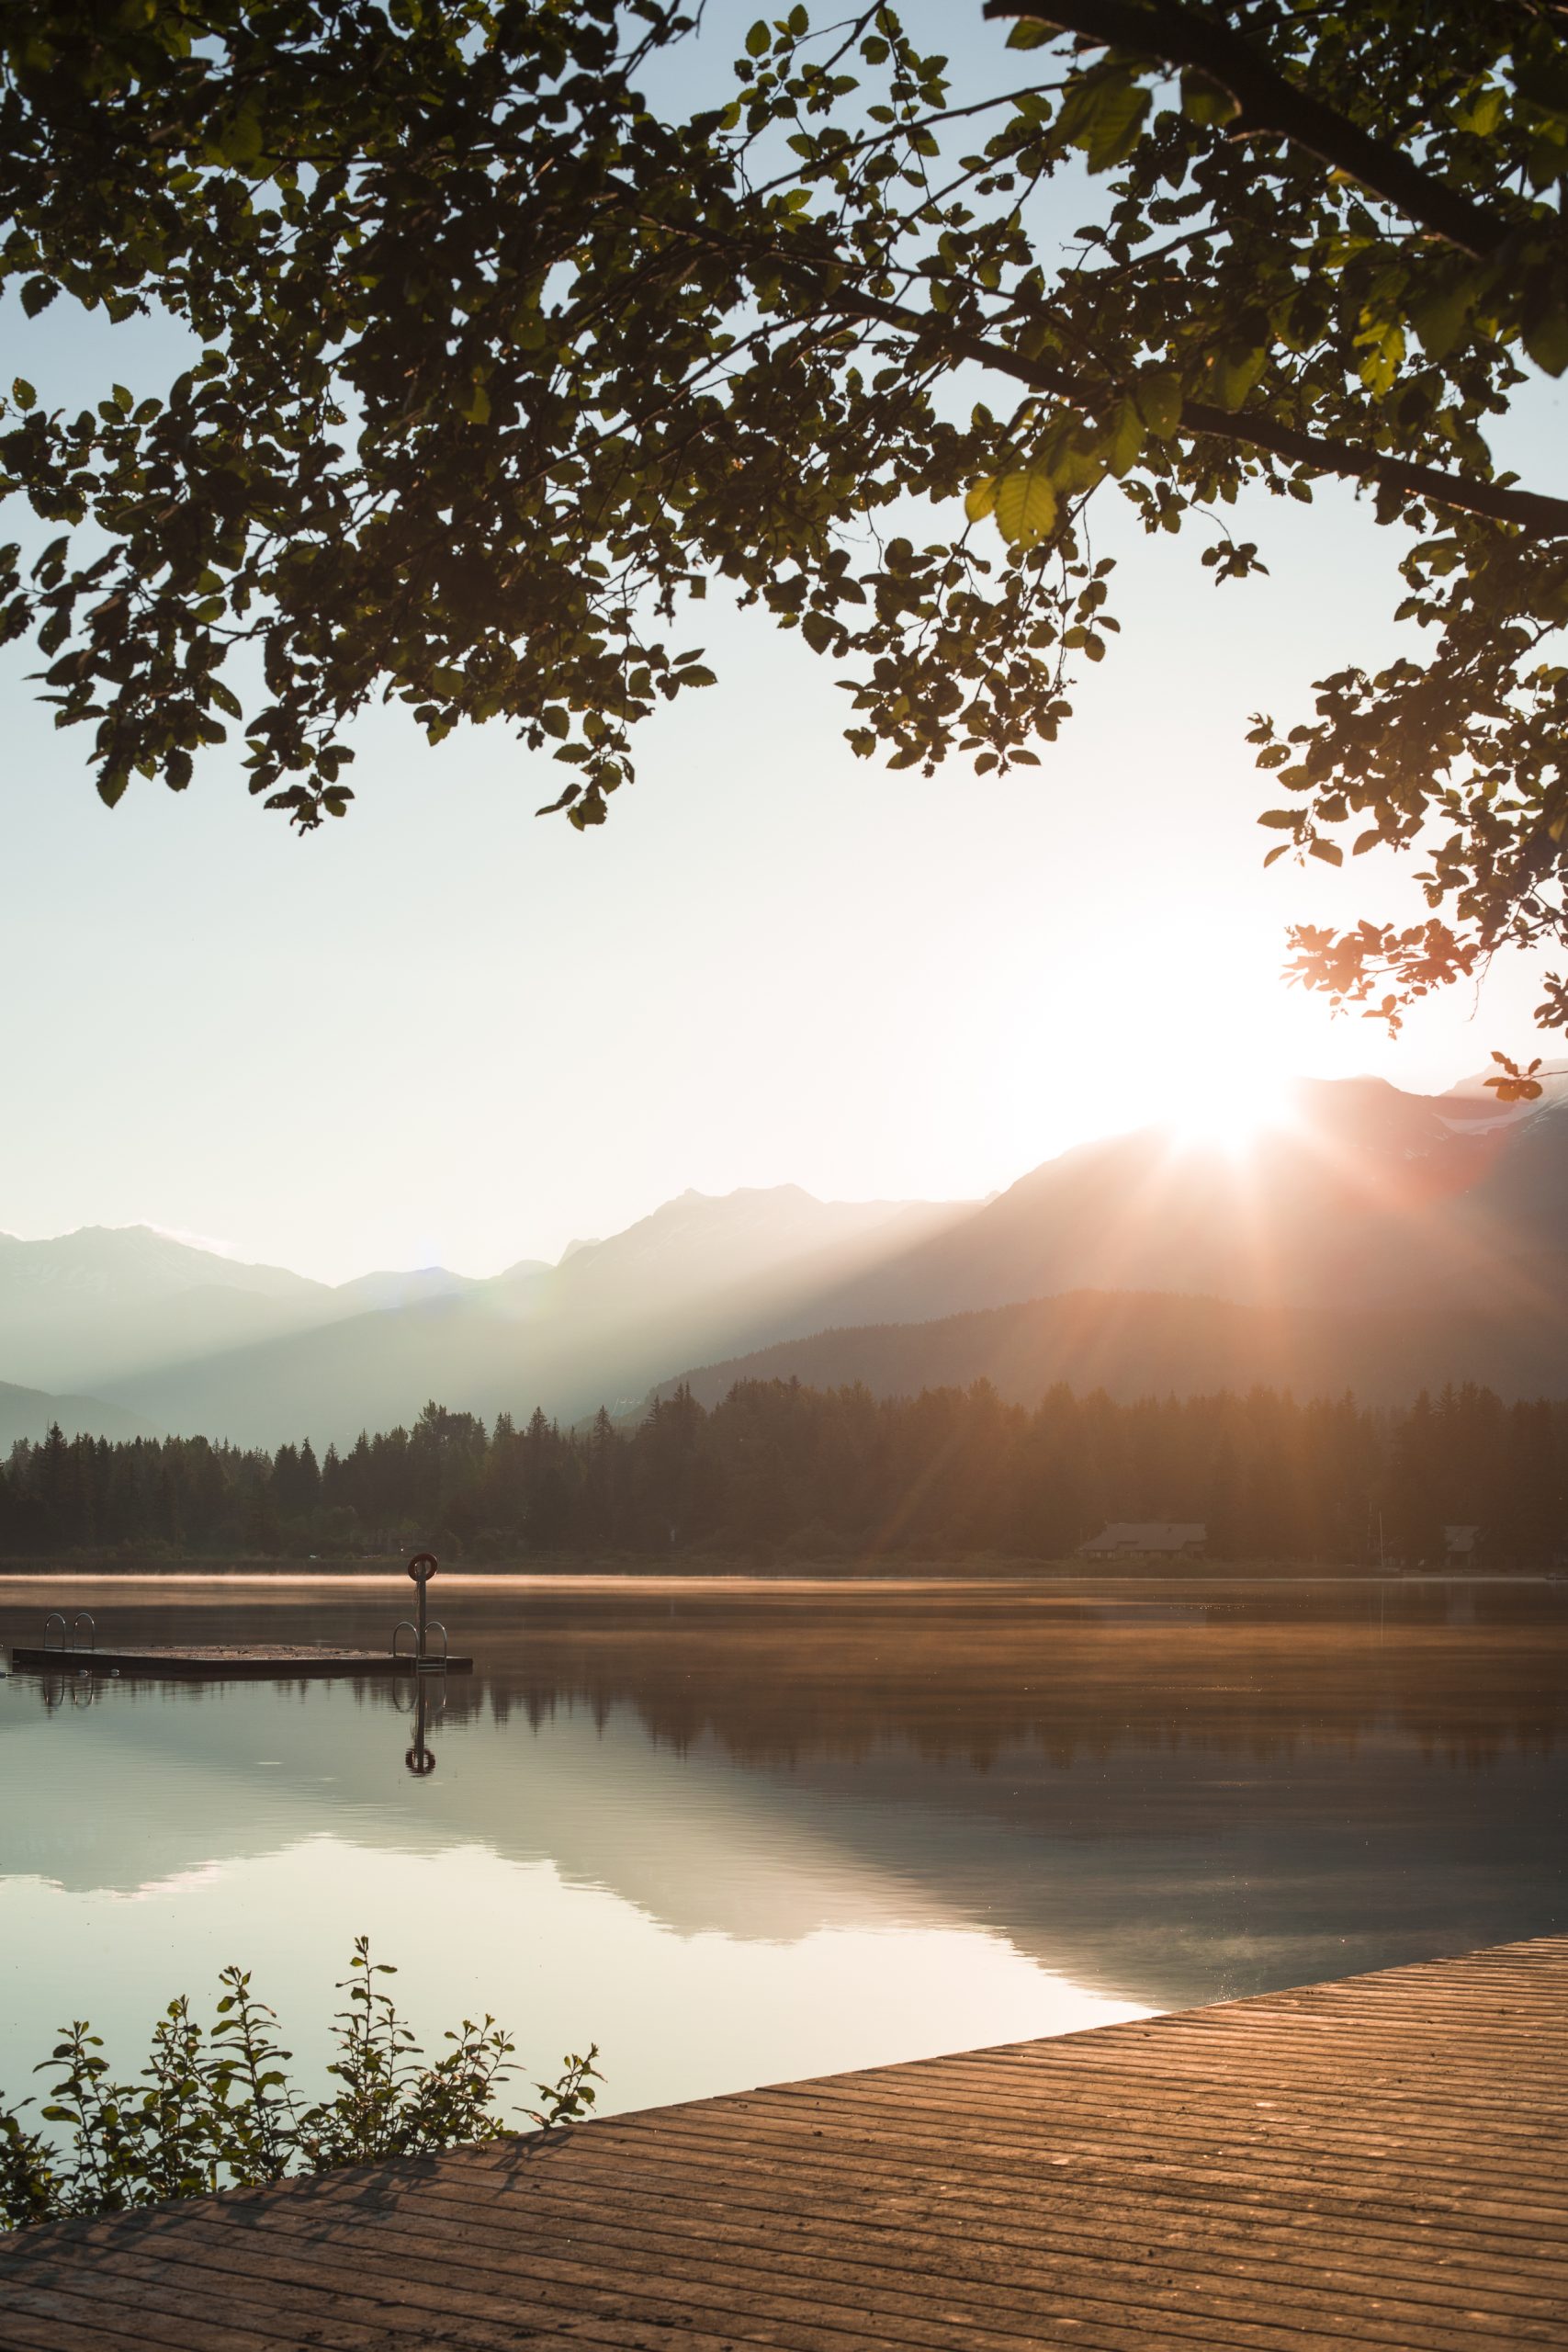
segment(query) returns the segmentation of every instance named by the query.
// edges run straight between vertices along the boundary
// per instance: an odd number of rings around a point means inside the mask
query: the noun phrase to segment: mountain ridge
[[[125,1408],[94,1397],[55,1394],[0,1381],[0,1455],[20,1442],[38,1443],[46,1439],[51,1427],[57,1425],[67,1439],[82,1436],[121,1442],[141,1438],[154,1439],[164,1434],[158,1428]]]
[[[247,1443],[274,1444],[307,1432],[318,1442],[350,1442],[359,1430],[410,1421],[431,1395],[470,1411],[529,1410],[537,1400],[571,1419],[605,1399],[624,1408],[672,1364],[775,1329],[795,1291],[815,1292],[964,1210],[952,1204],[818,1202],[796,1185],[710,1196],[690,1192],[603,1241],[577,1249],[552,1268],[526,1261],[494,1278],[413,1296],[393,1306],[328,1314],[306,1329],[251,1329],[241,1344],[164,1357],[128,1370],[111,1363],[105,1386],[117,1402],[164,1425]],[[191,1300],[168,1306],[163,1320],[207,1314],[213,1292],[207,1286]]]
[[[1475,1079],[1445,1096],[1413,1095],[1378,1080],[1299,1082],[1290,1119],[1240,1153],[1140,1128],[1059,1153],[981,1203],[820,1203],[797,1184],[678,1195],[615,1235],[576,1244],[553,1266],[528,1260],[481,1281],[430,1268],[326,1287],[278,1270],[241,1266],[248,1290],[229,1282],[234,1264],[138,1227],[122,1245],[133,1262],[120,1297],[85,1283],[91,1309],[39,1313],[50,1285],[18,1282],[20,1242],[0,1248],[0,1377],[101,1399],[166,1428],[267,1446],[309,1434],[319,1445],[411,1421],[430,1396],[457,1410],[579,1419],[603,1405],[624,1414],[688,1368],[818,1361],[828,1336],[933,1326],[997,1309],[1028,1307],[1041,1376],[1190,1379],[1201,1364],[1222,1381],[1264,1378],[1289,1385],[1380,1364],[1379,1383],[1430,1368],[1430,1385],[1477,1366],[1510,1394],[1536,1385],[1568,1392],[1568,1068],[1535,1104],[1499,1106]],[[92,1271],[113,1243],[110,1228],[86,1228],[63,1250]],[[923,1341],[935,1363],[976,1360],[971,1336],[948,1331]],[[908,1348],[863,1337],[837,1356],[913,1363]],[[39,1355],[71,1377],[39,1376]]]

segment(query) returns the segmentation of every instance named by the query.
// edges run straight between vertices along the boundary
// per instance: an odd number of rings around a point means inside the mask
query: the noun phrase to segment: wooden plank
[[[832,2244],[847,2233],[859,2246],[893,2236],[911,2261],[930,2246],[934,2260],[947,2261],[953,2239],[979,2235],[1024,2257],[1040,2243],[1036,2227],[1016,2220],[1019,2200],[1011,2197],[981,2198],[924,2189],[878,2200],[857,2223],[847,2223],[829,2185],[782,2200],[773,2183],[739,2165],[714,2165],[707,2172],[687,2162],[652,2179],[642,2171],[628,2192],[623,2170],[613,2164],[576,2168],[565,2194],[607,2204],[629,2193],[647,2210],[701,2214],[709,2227],[722,2216],[733,2229],[764,2228],[774,2216],[788,2226],[809,2226],[821,2243]],[[1190,2242],[1201,2231],[1233,2224],[1277,2261],[1319,2266],[1337,2252],[1357,2249],[1394,2277],[1409,2263],[1426,2278],[1434,2259],[1431,2220],[1359,2211],[1348,2224],[1314,2202],[1302,2209],[1250,2198],[1194,2207],[1095,2181],[1085,2189],[1065,2181],[1054,2190],[1052,2236],[1115,2242],[1140,2230],[1172,2245]],[[1456,2269],[1470,2266],[1483,2274],[1527,2261],[1542,2275],[1568,2278],[1560,2249],[1538,2233],[1483,2233],[1461,2212],[1442,2215],[1440,2259]],[[446,2192],[471,2232],[487,2208],[454,2185]],[[547,2205],[553,2186],[545,2179],[535,2192]]]
[[[570,2218],[591,2194],[594,2223],[603,2222],[623,2202],[632,2209],[631,2228],[660,2226],[673,2234],[708,2236],[718,2227],[728,2242],[761,2248],[809,2222],[817,2262],[852,2262],[876,2269],[892,2263],[902,2275],[946,2274],[957,2242],[975,2243],[978,2259],[1005,2261],[1021,2279],[1040,2267],[1039,2229],[1011,2225],[1011,2201],[977,2213],[971,2200],[955,2215],[948,2199],[939,2216],[908,2204],[898,2218],[846,2222],[837,2206],[819,2197],[807,2209],[754,2192],[741,2175],[696,2177],[685,2166],[655,2181],[638,2173],[629,2184],[613,2166],[597,2168],[590,2189],[579,2166],[559,2188],[544,2176],[534,2188],[541,2228]],[[1371,2261],[1389,2288],[1419,2301],[1441,2302],[1446,2290],[1432,2287],[1433,2247],[1416,2228],[1399,2237],[1324,2225],[1321,2214],[1199,2216],[1156,2208],[1134,2197],[1074,2199],[1058,2192],[1048,2230],[1051,2248],[1119,2260],[1130,2244],[1183,2267],[1203,2260],[1201,2240],[1229,2222],[1245,2240],[1242,2267],[1265,2259],[1277,2276],[1319,2279],[1337,2264]],[[1445,2233],[1441,2259],[1455,2275],[1509,2279],[1502,2292],[1523,2311],[1551,2315],[1555,2293],[1568,2289],[1568,2266],[1546,2257],[1534,2267],[1550,2284],[1533,2283],[1515,2267],[1522,2252],[1541,2251],[1502,2242],[1454,2245]],[[456,2188],[437,2183],[421,2211],[446,2215],[475,2253],[499,2230],[512,2245],[515,2226]],[[267,2224],[287,2229],[287,2216],[275,2211]]]
[[[716,2352],[756,2343],[805,2352],[1014,2352],[1037,2345],[1113,2352],[1451,2352],[1568,2345],[1568,2204],[1561,2157],[1568,2125],[1568,1937],[1088,2032],[797,2084],[591,2123],[547,2142],[512,2142],[0,2239],[0,2346],[6,2352],[274,2352],[310,2343],[356,2352],[551,2343]]]
[[[234,2322],[227,2299],[220,2310],[207,2309],[193,2320],[170,2313],[157,2293],[142,2290],[122,2300],[115,2294],[113,2280],[96,2271],[91,2278],[65,2278],[25,2299],[30,2314],[62,2329],[69,2326],[85,2335],[96,2330],[100,2346],[152,2342],[174,2352],[275,2352],[275,2341]],[[0,2326],[10,2327],[9,2303],[0,2313]],[[8,2333],[0,2341],[11,2343]]]
[[[775,2226],[739,2222],[732,2211],[694,2220],[656,2209],[640,2181],[618,2199],[564,2205],[558,2217],[579,2260],[597,2247],[607,2273],[631,2260],[670,2278],[686,2275],[694,2259],[703,2282],[735,2286],[743,2256],[745,2282],[766,2285],[776,2301],[804,2296],[825,2321],[846,2298],[901,2324],[900,2342],[922,2342],[933,2294],[965,2309],[966,2339],[977,2346],[994,2340],[998,2288],[1006,2288],[1008,2313],[1033,2341],[1076,2286],[1122,2312],[1160,2302],[1167,2289],[1185,2288],[1184,2304],[1244,2326],[1258,2312],[1260,2290],[1280,2283],[1280,2267],[1249,2235],[1238,2238],[1225,2263],[1223,2290],[1213,2289],[1213,2245],[1177,2243],[1133,2216],[1126,2230],[1077,2236],[1054,2218],[1048,2245],[970,2240],[967,2293],[955,2293],[951,2278],[955,2243],[900,2232],[891,2250],[875,2246],[876,2233],[815,2228],[810,2251],[803,2251]],[[1337,2322],[1348,2344],[1485,2343],[1491,2338],[1472,2324],[1453,2325],[1450,2285],[1433,2282],[1430,2268],[1393,2276],[1387,2267],[1320,2259],[1283,2272],[1295,2310]],[[436,2297],[456,2282],[498,2276],[487,2255],[516,2257],[516,2231],[498,2228],[486,2240],[461,2202],[446,2208],[455,2255],[442,2255],[428,2234],[378,2223],[376,2244],[404,2283],[422,2278]],[[1558,2345],[1562,2297],[1511,2283],[1498,2287],[1495,2269],[1482,2283],[1493,2311],[1516,2326],[1519,2340]],[[535,2261],[546,2257],[558,2234],[547,2214],[536,2214]],[[288,2235],[290,2226],[274,2213],[267,2226]],[[1359,2302],[1361,2315],[1342,2316]]]
[[[868,2181],[902,2178],[915,2158],[951,2171],[955,2164],[1025,2196],[1057,2154],[1083,2167],[1135,2172],[1142,2192],[1156,2192],[1172,2179],[1182,2195],[1240,2183],[1299,2197],[1304,2185],[1302,2156],[1262,2141],[1249,2148],[1215,2147],[1226,2135],[1213,2124],[1181,2132],[1166,2129],[1164,2116],[1129,2109],[1119,2130],[1117,2115],[1100,2115],[1095,2138],[1070,2141],[1055,2131],[1047,2141],[1021,2148],[999,2132],[966,2132],[958,2120],[948,2138],[934,2122],[920,2128],[908,2117],[886,2117],[881,2132],[835,2148],[838,2171]],[[1565,2218],[1563,2188],[1560,2176],[1526,2182],[1477,2163],[1468,2170],[1448,2143],[1441,2152],[1452,2164],[1393,2165],[1378,2143],[1361,2143],[1352,2124],[1344,2139],[1321,2140],[1312,2151],[1308,2179],[1318,2201],[1419,2200],[1431,2211],[1450,2211],[1458,2200],[1470,2212],[1504,2222],[1525,2218],[1534,2226],[1561,2227]],[[713,2120],[732,2158],[750,2149],[781,2171],[812,2159],[811,2126],[784,2114],[739,2118],[732,2133],[725,2118]],[[705,2120],[694,2115],[675,2122],[671,2138],[703,2132]]]

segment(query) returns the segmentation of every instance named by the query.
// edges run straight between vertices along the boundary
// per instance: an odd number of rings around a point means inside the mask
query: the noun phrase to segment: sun
[[[1247,1156],[1264,1139],[1289,1128],[1292,1123],[1292,1106],[1288,1087],[1272,1076],[1233,1066],[1217,1069],[1211,1065],[1192,1073],[1188,1084],[1177,1083],[1170,1091],[1169,1109],[1163,1122],[1179,1148],[1220,1152],[1235,1159]]]

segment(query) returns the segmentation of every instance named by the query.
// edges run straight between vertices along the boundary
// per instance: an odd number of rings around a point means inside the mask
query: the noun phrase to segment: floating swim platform
[[[279,1643],[249,1645],[152,1645],[130,1649],[50,1645],[14,1645],[10,1653],[13,1670],[61,1674],[165,1676],[201,1679],[252,1678],[290,1679],[299,1677],[350,1677],[436,1671],[470,1672],[474,1662],[472,1657],[431,1655],[422,1660],[408,1652],[351,1650],[326,1645]]]

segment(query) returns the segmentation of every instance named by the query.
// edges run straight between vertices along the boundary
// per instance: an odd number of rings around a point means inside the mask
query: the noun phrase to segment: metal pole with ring
[[[418,1593],[417,1616],[418,1664],[420,1668],[433,1667],[446,1669],[449,1645],[446,1625],[441,1621],[427,1618],[427,1589],[429,1581],[437,1571],[439,1564],[434,1554],[421,1553],[411,1561],[408,1573],[416,1583]],[[431,1653],[430,1635],[436,1633],[440,1634],[443,1648],[438,1655]]]
[[[422,1662],[427,1652],[427,1593],[429,1581],[437,1572],[439,1565],[435,1555],[426,1551],[414,1555],[409,1564],[408,1574],[416,1584],[417,1593],[416,1626],[418,1641],[417,1654]]]
[[[399,1656],[398,1638],[403,1630],[415,1633],[416,1648],[410,1661],[418,1668],[431,1662],[428,1657],[428,1634],[430,1623],[427,1614],[427,1589],[429,1581],[438,1570],[439,1563],[434,1554],[423,1552],[411,1558],[407,1573],[415,1583],[417,1591],[416,1622],[401,1621],[394,1631],[392,1645],[394,1656]],[[437,1663],[445,1667],[447,1644],[445,1626],[434,1621],[443,1639],[443,1652]]]

